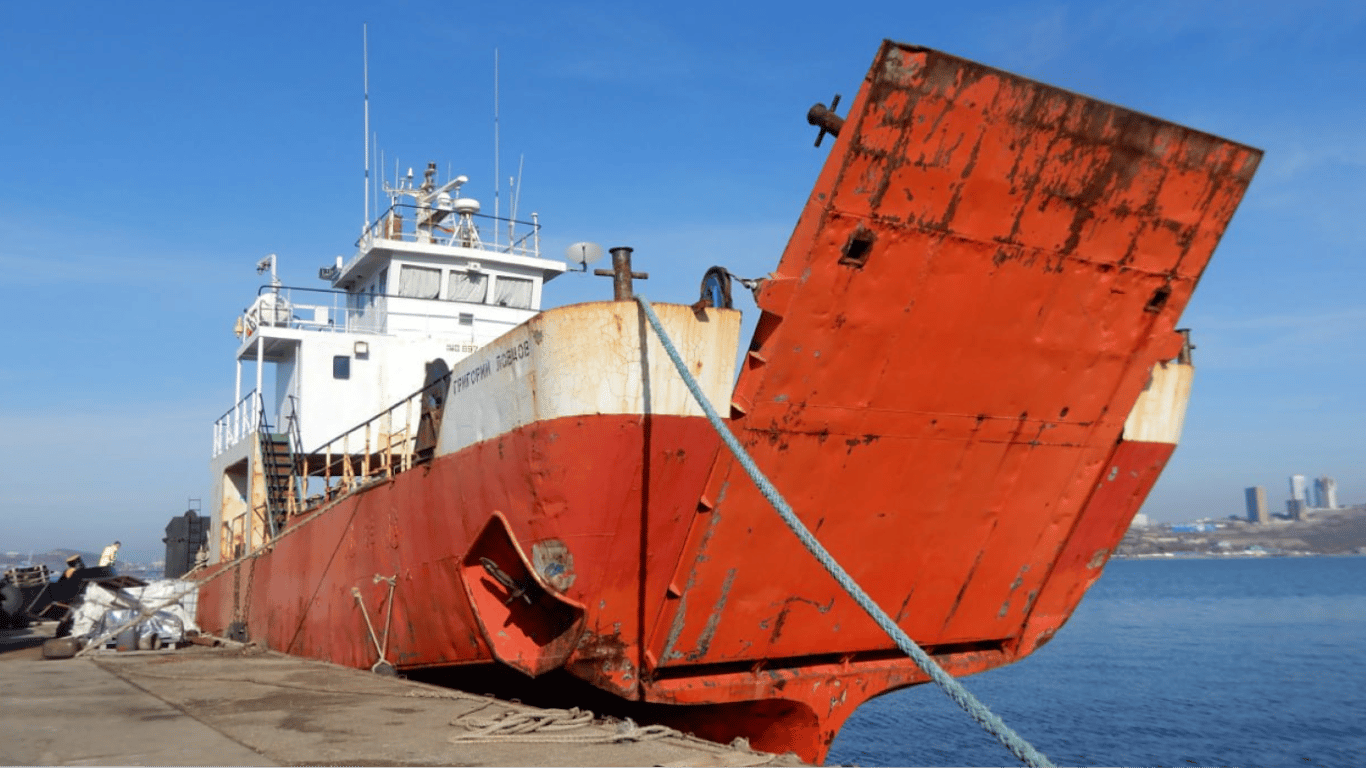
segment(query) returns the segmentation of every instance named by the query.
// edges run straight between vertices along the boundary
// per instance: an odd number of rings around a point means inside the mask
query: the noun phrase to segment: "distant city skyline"
[[[1289,497],[1286,501],[1286,515],[1292,519],[1299,519],[1304,511],[1339,509],[1336,480],[1332,477],[1325,475],[1316,478],[1310,486],[1304,474],[1293,474],[1288,477]],[[1247,520],[1254,523],[1269,523],[1270,517],[1267,505],[1266,492],[1264,486],[1253,486],[1245,488],[1245,504]]]
[[[1337,486],[1335,478],[1322,476],[1315,480],[1313,488],[1314,494],[1311,506],[1317,508],[1336,509],[1339,505],[1337,499]]]

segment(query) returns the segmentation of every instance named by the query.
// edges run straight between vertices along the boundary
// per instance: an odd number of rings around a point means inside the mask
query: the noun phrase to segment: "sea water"
[[[967,688],[1057,765],[1268,766],[1366,766],[1366,557],[1114,560],[1052,642],[1014,665],[962,679]],[[871,700],[854,713],[833,745],[826,764],[957,766],[1014,765],[1015,759],[933,685],[922,685]]]

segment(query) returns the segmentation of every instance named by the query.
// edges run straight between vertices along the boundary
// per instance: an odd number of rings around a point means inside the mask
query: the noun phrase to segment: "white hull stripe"
[[[453,366],[437,454],[449,454],[538,421],[593,414],[642,414],[704,416],[633,302],[597,302],[552,309],[534,317]],[[740,316],[739,311],[708,309],[701,320],[688,305],[657,305],[657,313],[715,409],[727,413],[733,384]]]

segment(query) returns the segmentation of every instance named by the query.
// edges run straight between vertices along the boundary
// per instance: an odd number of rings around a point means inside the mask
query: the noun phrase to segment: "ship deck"
[[[792,755],[778,756],[710,743],[675,733],[647,741],[608,742],[620,725],[599,720],[575,732],[562,743],[527,743],[495,738],[473,743],[451,743],[450,737],[469,732],[463,724],[509,712],[532,714],[547,712],[525,705],[249,648],[230,650],[192,646],[173,651],[104,653],[77,659],[43,660],[40,645],[52,628],[41,625],[33,630],[0,632],[0,686],[5,692],[0,718],[0,763],[19,765],[543,765],[719,765],[723,766],[802,765]]]

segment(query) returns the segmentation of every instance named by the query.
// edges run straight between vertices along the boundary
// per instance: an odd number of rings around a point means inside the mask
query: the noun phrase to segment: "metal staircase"
[[[265,514],[270,534],[273,538],[283,527],[288,518],[300,509],[303,491],[303,456],[297,411],[293,406],[284,432],[275,432],[269,426],[263,406],[260,418],[259,437],[262,475],[265,487],[266,505]],[[290,399],[292,407],[294,399],[291,395]]]

